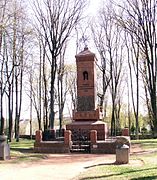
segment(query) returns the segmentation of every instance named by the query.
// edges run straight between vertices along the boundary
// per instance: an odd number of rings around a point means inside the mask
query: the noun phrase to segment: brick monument
[[[98,106],[97,102],[96,81],[97,83],[96,74],[96,61],[95,54],[89,51],[87,47],[83,51],[76,55],[77,75],[77,105],[76,110],[73,111],[73,120],[70,124],[66,125],[66,129],[64,132],[64,140],[59,139],[51,140],[43,140],[42,135],[42,131],[37,130],[36,135],[36,140],[34,144],[34,151],[41,153],[67,153],[74,152],[99,153],[116,154],[116,163],[127,163],[129,156],[129,151],[128,147],[122,145],[130,145],[130,140],[129,142],[130,137],[128,137],[129,133],[128,129],[126,127],[123,131],[123,137],[111,137],[113,138],[108,137],[108,131],[107,124],[102,121],[102,114]],[[124,159],[123,157],[123,153],[125,153]]]
[[[102,113],[101,113],[99,108],[97,108],[97,103],[96,80],[97,82],[96,75],[96,61],[95,54],[89,51],[87,47],[84,50],[75,56],[76,57],[77,75],[77,109],[73,111],[73,122],[70,124],[66,125],[66,129],[71,131],[72,133],[72,140],[74,140],[78,138],[83,138],[90,139],[90,131],[92,130],[96,130],[97,132],[97,140],[105,140],[107,136],[108,131],[107,130],[107,125],[102,120],[101,122],[102,117]]]

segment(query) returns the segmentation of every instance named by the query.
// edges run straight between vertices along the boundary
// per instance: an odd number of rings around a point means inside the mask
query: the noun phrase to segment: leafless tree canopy
[[[129,33],[134,43],[138,43],[140,49],[139,50],[140,59],[141,63],[138,70],[142,73],[143,80],[145,89],[147,106],[151,125],[154,132],[157,130],[156,111],[156,73],[157,69],[156,62],[157,51],[156,46],[156,31],[157,33],[156,24],[156,12],[157,4],[155,0],[151,1],[152,0],[146,1],[141,0],[139,1],[126,1],[123,5],[119,5],[120,8],[123,9],[123,16],[121,16],[121,17],[117,15],[117,21],[124,29],[127,33]]]
[[[29,12],[26,11],[28,1],[8,0],[1,0],[0,3],[0,135],[7,131],[10,141],[14,132],[18,142],[19,138],[20,120],[23,102],[23,91],[29,96],[30,120],[30,132],[32,135],[32,112],[35,111],[39,128],[45,130],[54,128],[55,113],[59,111],[60,129],[62,128],[63,114],[66,101],[71,98],[74,108],[76,104],[76,78],[74,65],[66,65],[66,56],[72,53],[69,44],[69,40],[76,41],[76,54],[81,47],[81,42],[83,46],[93,46],[93,40],[96,48],[90,50],[98,54],[98,64],[100,91],[98,94],[100,108],[104,112],[104,120],[109,119],[111,130],[111,135],[115,135],[122,126],[128,125],[127,120],[129,121],[129,127],[135,124],[136,136],[138,138],[140,123],[140,117],[141,101],[146,106],[148,116],[147,120],[155,136],[157,131],[156,83],[157,73],[157,37],[156,39],[157,15],[156,11],[157,5],[156,0],[144,0],[102,1],[99,11],[96,15],[95,20],[91,19],[85,19],[84,14],[88,7],[86,6],[88,2],[85,0],[30,0]],[[7,115],[6,120],[4,117],[4,103],[7,108]],[[107,116],[107,109],[110,109],[110,117]],[[111,105],[106,105],[106,98]],[[126,117],[122,118],[124,115],[124,108]],[[126,122],[122,125],[122,119]],[[127,103],[125,98],[127,93]],[[91,27],[89,22],[92,22]]]
[[[84,0],[75,0],[77,1],[69,0],[45,0],[41,1],[35,1],[34,4],[34,9],[38,23],[38,27],[37,29],[39,34],[42,39],[42,42],[46,42],[46,46],[44,46],[46,55],[51,67],[51,77],[50,98],[50,118],[49,116],[50,122],[50,127],[53,128],[54,126],[54,114],[55,116],[54,109],[55,95],[54,86],[56,77],[57,67],[58,56],[60,55],[66,42],[70,36],[74,28],[81,19],[82,13],[86,4]]]

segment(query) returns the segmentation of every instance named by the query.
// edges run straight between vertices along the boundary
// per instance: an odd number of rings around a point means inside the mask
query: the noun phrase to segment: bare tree
[[[125,37],[126,41],[126,44],[128,56],[128,65],[129,69],[130,81],[131,92],[132,102],[136,125],[136,139],[140,138],[139,137],[139,103],[139,81],[140,75],[139,77],[140,69],[139,67],[140,63],[140,52],[139,41],[137,38],[136,40],[131,36],[128,33]],[[136,86],[136,90],[134,90],[135,88]],[[135,77],[133,76],[134,74],[135,76]],[[135,96],[136,94],[136,98]]]
[[[54,128],[54,118],[55,114],[54,110],[55,94],[55,82],[57,70],[57,65],[58,57],[62,50],[66,41],[67,41],[72,31],[81,18],[81,16],[85,6],[85,1],[83,0],[78,0],[74,1],[70,0],[43,0],[42,2],[37,1],[34,3],[35,7],[36,18],[37,18],[39,25],[38,32],[40,33],[41,37],[45,39],[47,44],[46,48],[45,46],[47,57],[49,61],[51,69],[51,74],[50,101],[50,109],[49,124],[50,128]]]
[[[29,85],[30,83],[29,92],[28,90],[27,94],[30,99],[31,106],[33,106],[35,110],[37,118],[38,124],[38,129],[41,130],[42,130],[42,124],[41,120],[40,111],[41,108],[39,102],[41,97],[40,96],[39,90],[40,92],[39,84],[39,80],[40,82],[38,71],[35,71],[35,66],[31,66],[34,68],[32,72],[30,70],[29,74],[30,72]],[[30,124],[32,123],[31,121]]]
[[[30,106],[35,109],[37,119],[38,123],[38,129],[42,130],[44,127],[44,132],[48,127],[48,110],[49,96],[48,89],[49,91],[49,87],[50,71],[47,62],[47,60],[45,50],[47,49],[43,48],[47,45],[45,45],[46,41],[44,43],[43,39],[34,32],[33,33],[33,37],[37,37],[32,43],[32,45],[37,47],[37,49],[31,51],[31,58],[29,62],[27,64],[27,73],[29,77],[29,82],[28,82],[30,86],[25,88],[28,93],[27,94],[30,99]],[[32,119],[32,112],[30,115],[31,118],[29,119]],[[39,48],[39,52],[35,51]],[[31,124],[32,124],[31,120],[30,123]]]
[[[151,1],[152,0],[146,1],[141,0],[139,1],[133,1],[127,0],[124,5],[119,5],[119,7],[123,9],[123,16],[119,16],[119,18],[117,14],[118,20],[118,21],[125,30],[132,36],[135,41],[137,40],[139,41],[139,45],[140,47],[139,52],[142,57],[143,65],[143,72],[145,87],[147,104],[149,104],[148,110],[149,112],[151,125],[154,135],[155,136],[156,136],[157,128],[157,122],[156,91],[156,74],[157,70],[156,61],[157,57],[156,40],[156,11],[157,5],[155,0]]]
[[[76,106],[77,102],[76,103],[77,99],[77,94],[76,79],[76,66],[72,65],[69,65],[68,70],[68,83],[67,81],[69,88],[69,93],[71,97],[72,105],[72,107],[74,111],[76,110]]]
[[[13,123],[12,114],[13,116],[13,80],[14,64],[12,63],[12,59],[9,58],[11,57],[10,55],[12,51],[10,50],[12,49],[11,47],[9,52],[8,46],[12,43],[10,39],[14,36],[11,36],[11,30],[13,13],[12,12],[7,10],[10,3],[9,1],[1,1],[1,4],[3,8],[3,10],[1,13],[2,17],[1,21],[0,34],[1,43],[0,41],[0,52],[2,52],[1,50],[3,49],[2,57],[1,72],[1,116],[2,122],[1,120],[2,126],[2,132],[4,127],[3,108],[3,97],[6,92],[8,98],[9,124],[9,139],[11,140],[12,129]]]
[[[60,54],[60,60],[58,64],[57,73],[58,74],[57,83],[58,89],[57,87],[58,101],[59,117],[59,134],[61,137],[62,133],[61,133],[62,128],[63,116],[63,112],[65,104],[66,98],[68,91],[66,80],[67,80],[66,75],[66,67],[64,62],[65,58],[66,46],[66,44],[64,50],[62,54]]]
[[[99,92],[98,95],[99,99],[100,97],[100,101],[99,105],[102,110],[103,110],[104,107],[105,95],[111,79],[108,67],[109,65],[109,61],[106,49],[107,46],[106,41],[106,34],[107,29],[106,29],[108,25],[109,21],[107,18],[106,11],[105,13],[105,8],[99,12],[99,18],[96,24],[91,27],[94,41],[96,47],[100,55],[101,60],[101,64],[100,66],[98,65],[99,68],[102,73],[102,93]]]
[[[3,57],[2,69],[1,74],[2,90],[2,94],[5,95],[7,100],[6,103],[8,103],[8,113],[7,111],[9,122],[9,128],[8,137],[11,142],[12,139],[12,135],[14,131],[13,126],[14,121],[13,121],[15,118],[15,134],[17,142],[19,139],[19,122],[21,113],[22,99],[23,76],[24,68],[24,61],[27,60],[27,53],[26,55],[27,48],[26,44],[27,36],[29,36],[30,32],[28,27],[26,18],[26,14],[23,7],[23,3],[19,3],[15,0],[16,1],[1,1],[3,6],[3,23],[1,20],[1,23],[3,31],[1,35],[0,36],[1,37],[3,41],[1,41],[1,49],[3,53],[2,57]],[[1,110],[2,114],[3,116],[3,112]],[[4,12],[5,9],[5,14]],[[14,113],[15,110],[15,115]]]
[[[25,64],[27,60],[28,54],[27,50],[29,45],[28,46],[28,41],[31,34],[31,31],[30,26],[28,23],[26,12],[24,9],[24,7],[23,3],[19,3],[16,1],[14,1],[13,6],[13,15],[12,20],[13,24],[10,30],[12,30],[13,34],[12,39],[12,54],[10,54],[10,59],[12,59],[13,72],[12,73],[12,105],[15,109],[15,117],[14,115],[15,120],[15,124],[14,129],[16,141],[19,141],[20,118],[21,114],[22,103],[23,91],[23,77],[25,68]]]
[[[93,28],[94,40],[102,61],[102,66],[101,64],[100,68],[103,74],[102,82],[103,84],[103,93],[98,96],[101,98],[101,105],[102,107],[107,88],[110,87],[110,89],[112,100],[112,108],[111,127],[111,135],[116,135],[116,128],[119,127],[120,108],[121,106],[120,105],[121,101],[119,92],[121,91],[122,93],[122,78],[124,74],[123,67],[124,58],[123,55],[124,45],[123,40],[121,36],[122,31],[121,29],[116,23],[114,16],[114,10],[111,5],[104,6],[100,12],[99,17],[99,23],[96,28]]]
[[[1,1],[0,4],[0,65],[1,63],[0,68],[0,134],[3,134],[4,132],[4,125],[3,110],[3,93],[4,95],[3,90],[3,79],[4,63],[4,51],[2,54],[2,49],[3,41],[4,37],[3,37],[5,30],[5,25],[4,27],[5,21],[5,13],[7,1],[5,0],[3,1]]]
[[[43,79],[42,77],[43,85],[42,83],[43,95],[43,116],[44,128],[44,132],[47,128],[48,130],[48,111],[49,107],[48,109],[49,95],[48,91],[49,85],[48,87],[49,74],[48,76],[46,72],[47,72],[46,68],[47,70],[46,61],[46,55],[45,51],[46,43],[46,39],[44,44],[43,42],[42,45],[43,43],[42,47],[44,47],[43,50],[43,54],[42,69],[42,73]]]

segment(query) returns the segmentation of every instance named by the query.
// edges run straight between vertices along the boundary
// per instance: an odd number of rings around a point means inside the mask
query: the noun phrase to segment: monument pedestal
[[[92,130],[96,130],[97,132],[97,140],[105,140],[107,138],[108,134],[107,124],[101,121],[89,121],[91,120],[86,121],[80,120],[82,121],[75,121],[70,124],[66,125],[66,129],[71,131],[72,133],[72,140],[76,140],[78,138],[86,138],[86,140],[90,140],[90,131]]]

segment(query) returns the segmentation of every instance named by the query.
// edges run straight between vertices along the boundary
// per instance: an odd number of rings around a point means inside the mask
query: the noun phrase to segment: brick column
[[[42,141],[42,131],[41,130],[37,130],[36,133],[35,137],[35,141],[39,143],[40,142]]]
[[[125,128],[123,129],[122,130],[122,136],[129,136],[129,128]]]
[[[64,133],[64,144],[69,146],[71,143],[71,131],[69,130],[65,130]]]
[[[51,129],[50,132],[50,136],[52,139],[56,139],[56,130],[55,129]]]
[[[90,133],[90,138],[91,144],[96,144],[97,142],[97,131],[95,130],[91,130]]]
[[[65,128],[62,128],[61,131],[61,135],[64,136]]]

